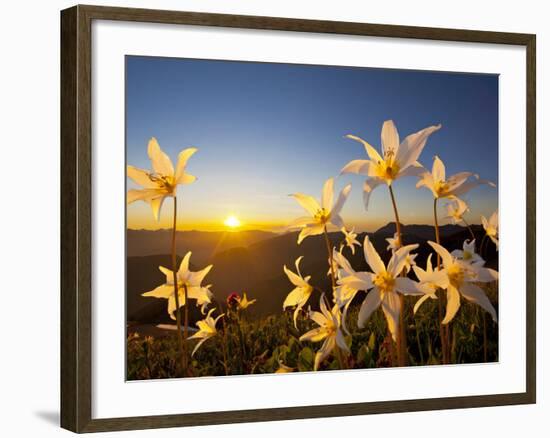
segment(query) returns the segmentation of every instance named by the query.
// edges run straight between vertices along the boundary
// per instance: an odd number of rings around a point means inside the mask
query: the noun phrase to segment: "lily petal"
[[[432,169],[432,176],[435,182],[444,182],[446,179],[446,171],[444,163],[441,160],[438,156],[435,156],[434,159]]]
[[[381,305],[382,299],[378,288],[374,288],[367,294],[360,308],[358,316],[358,328],[364,328],[366,323],[374,311]]]
[[[363,247],[364,251],[365,259],[375,274],[387,272],[384,264],[378,253],[370,241],[369,236],[365,236]]]
[[[392,335],[393,340],[396,341],[397,337],[397,333],[399,326],[399,318],[401,310],[401,303],[398,294],[394,292],[386,292],[382,301],[381,306],[387,321],[388,327]]]
[[[314,366],[314,370],[317,371],[320,365],[323,361],[330,353],[334,348],[336,344],[335,336],[328,336],[325,340],[320,350],[316,353]]]
[[[127,176],[131,179],[137,184],[145,188],[156,188],[159,186],[151,180],[150,175],[148,171],[129,165],[127,167]]]
[[[157,139],[153,137],[150,140],[148,144],[148,155],[151,161],[153,169],[158,174],[166,176],[174,176],[174,170],[173,165],[170,159],[167,154],[163,152],[158,143]]]
[[[445,248],[438,244],[432,241],[428,241],[428,243],[440,256],[443,262],[444,267],[445,266],[449,266],[453,263],[453,259],[451,255]]]
[[[436,126],[431,126],[408,136],[405,139],[401,144],[397,152],[396,161],[400,169],[405,169],[417,161],[430,135],[440,129],[442,125],[434,125]]]
[[[351,189],[351,184],[347,184],[341,191],[331,211],[331,215],[338,215],[342,209],[344,204],[348,197],[350,193]],[[329,208],[332,206],[330,205],[327,207]]]
[[[158,197],[150,200],[149,203],[151,207],[153,214],[154,218],[158,221],[160,217],[160,213],[162,205],[166,196],[161,196],[163,197]]]
[[[403,293],[401,294],[416,296],[423,295],[423,292],[418,289],[418,285],[412,280],[406,277],[399,277],[395,279],[395,287],[397,291]]]
[[[332,207],[334,191],[334,178],[329,178],[324,184],[323,186],[321,202],[321,207],[329,211]]]
[[[371,164],[371,160],[353,160],[344,166],[339,174],[345,174],[350,173],[363,175],[367,176],[369,173],[369,169]]]
[[[320,206],[317,201],[312,196],[300,193],[296,193],[289,196],[293,197],[312,217],[316,214],[320,208]]]
[[[299,234],[297,243],[300,244],[306,237],[310,236],[319,235],[323,233],[324,231],[324,225],[320,224],[316,224],[314,225],[310,225],[303,228]]]
[[[383,179],[379,178],[369,178],[365,180],[363,187],[363,201],[365,208],[365,210],[368,210],[368,206],[370,199],[371,194],[374,189],[385,182]]]
[[[363,144],[367,153],[369,157],[372,161],[377,162],[383,161],[382,157],[380,155],[373,146],[372,146],[367,142],[361,138],[350,134],[345,136],[348,138],[357,141]]]
[[[185,173],[185,169],[188,161],[191,156],[199,150],[196,148],[187,148],[179,153],[178,160],[176,168],[175,181],[176,184],[188,184],[194,181],[196,178],[191,176]],[[192,178],[191,181],[188,177]]]
[[[395,156],[398,150],[399,146],[399,135],[394,123],[392,120],[388,120],[383,123],[381,134],[381,138],[382,148],[384,155],[391,153]]]
[[[448,324],[454,317],[458,311],[460,307],[460,294],[458,290],[453,286],[449,285],[447,289],[447,300],[446,313],[445,317],[442,322],[442,324]]]
[[[482,289],[478,286],[474,284],[465,282],[460,289],[460,293],[468,300],[478,305],[487,311],[492,317],[493,321],[497,322],[497,318],[496,311],[488,298]]]
[[[430,298],[430,295],[426,294],[419,299],[417,301],[414,306],[413,310],[413,314],[417,314],[416,313],[421,305],[428,299]]]

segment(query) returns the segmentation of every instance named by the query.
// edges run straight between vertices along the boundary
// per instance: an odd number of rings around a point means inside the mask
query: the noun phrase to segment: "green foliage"
[[[218,323],[218,334],[204,343],[190,361],[190,375],[195,376],[214,376],[273,373],[284,365],[296,372],[313,371],[316,351],[320,348],[321,343],[303,342],[299,340],[300,335],[317,326],[311,321],[299,317],[297,330],[295,330],[290,312],[270,316],[257,320],[248,320],[245,312],[230,311],[225,320]],[[463,300],[461,307],[451,325],[451,362],[456,364],[498,361],[498,327],[482,309]],[[382,311],[378,309],[372,316],[363,330],[357,327],[358,306],[350,306],[346,323],[351,335],[345,337],[352,354],[343,357],[346,367],[358,369],[392,366],[391,355],[395,347],[387,333],[387,327]],[[176,334],[158,338],[129,335],[127,342],[127,376],[129,380],[152,379],[177,377],[177,365],[178,351]],[[410,366],[434,365],[442,363],[440,347],[437,300],[429,300],[413,315],[414,297],[405,299],[406,331]],[[320,370],[335,370],[341,368],[337,359],[332,353],[321,365]],[[482,285],[494,305],[498,300],[497,285]],[[194,347],[196,340],[187,341],[189,354]],[[487,349],[484,348],[484,325]]]

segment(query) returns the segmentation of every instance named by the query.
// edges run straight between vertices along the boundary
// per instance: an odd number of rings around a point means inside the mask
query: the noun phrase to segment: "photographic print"
[[[130,380],[282,373],[499,362],[498,302],[499,229],[498,210],[498,111],[499,75],[336,66],[126,56],[126,138],[126,213],[126,377]]]

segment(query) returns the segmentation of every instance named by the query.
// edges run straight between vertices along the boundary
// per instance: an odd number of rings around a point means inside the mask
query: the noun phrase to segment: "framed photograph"
[[[61,424],[76,433],[535,403],[535,329],[535,35],[432,28],[86,6],[76,6],[61,12],[61,257]]]

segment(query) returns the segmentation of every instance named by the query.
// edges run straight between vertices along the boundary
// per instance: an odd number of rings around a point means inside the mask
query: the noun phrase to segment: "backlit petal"
[[[171,285],[164,284],[159,286],[153,290],[148,292],[142,293],[142,296],[168,299],[169,297],[174,295],[174,287],[175,286]]]
[[[404,169],[410,166],[417,161],[426,143],[429,136],[441,128],[441,125],[437,125],[428,127],[416,133],[407,136],[400,146],[397,152],[396,161],[400,169]]]
[[[174,169],[171,161],[167,154],[163,152],[158,143],[156,138],[152,137],[148,144],[148,155],[151,161],[153,170],[159,175],[168,176],[174,176]]]
[[[363,144],[368,155],[370,159],[376,163],[379,162],[383,161],[382,157],[380,155],[373,146],[372,146],[367,142],[361,138],[353,135],[346,135],[347,138],[357,141]]]
[[[438,244],[432,241],[428,241],[428,244],[440,255],[442,260],[445,267],[449,266],[453,263],[453,259],[451,255],[445,248]]]
[[[192,176],[185,173],[185,167],[186,169],[187,162],[192,155],[199,150],[196,148],[187,148],[179,153],[178,158],[176,169],[175,180],[176,184],[188,184],[194,181],[196,177],[191,177],[194,179],[191,181],[185,179],[186,177],[190,177]]]
[[[312,217],[316,214],[320,208],[320,206],[317,201],[311,196],[300,193],[296,193],[289,196],[293,197]]]
[[[313,225],[309,225],[303,228],[300,233],[298,237],[298,244],[300,244],[306,237],[310,236],[319,235],[323,233],[324,231],[324,225],[320,224],[317,224]]]
[[[159,186],[151,180],[149,172],[145,170],[129,165],[127,167],[127,176],[131,179],[137,184],[145,188],[155,188]]]
[[[435,156],[434,159],[432,169],[432,176],[435,182],[444,182],[446,178],[446,173],[444,164],[438,156]]]
[[[401,310],[401,303],[398,294],[394,292],[387,292],[384,296],[381,306],[387,321],[388,327],[392,335],[393,340],[396,341],[399,324],[399,318]]]
[[[331,210],[333,201],[334,189],[334,178],[329,178],[324,184],[323,186],[321,202],[321,207],[329,211]]]
[[[371,160],[354,160],[346,164],[342,169],[340,173],[343,174],[349,173],[365,175],[366,177],[369,173],[369,168],[371,164]]]
[[[367,294],[360,308],[358,316],[358,328],[364,328],[366,323],[374,311],[380,306],[382,300],[378,288],[374,288]]]
[[[335,215],[339,214],[343,207],[343,206],[349,195],[351,190],[351,184],[348,184],[341,190],[334,206],[331,210],[331,214]],[[327,206],[330,210],[331,206],[331,205]]]
[[[497,322],[497,318],[496,311],[488,298],[482,289],[478,286],[474,284],[465,282],[461,287],[460,292],[463,297],[472,302],[478,305],[487,311],[491,316],[494,321]]]
[[[389,153],[396,154],[398,150],[399,146],[399,135],[394,123],[392,120],[388,120],[383,123],[381,134],[382,149],[385,155]]]
[[[458,290],[453,286],[449,285],[447,289],[447,304],[445,317],[441,324],[448,324],[454,317],[458,311],[460,307],[460,295]]]
[[[419,295],[423,295],[423,292],[418,289],[417,283],[406,277],[399,277],[395,279],[395,289],[403,294],[408,295],[418,296]]]
[[[336,344],[335,337],[331,336],[327,337],[320,350],[316,354],[315,358],[314,371],[318,370],[319,366],[323,361],[330,353],[334,348]]]
[[[368,263],[373,272],[377,274],[381,273],[386,272],[386,268],[379,255],[374,247],[370,241],[368,234],[364,240],[363,248],[366,262]]]
[[[369,178],[365,180],[363,187],[363,201],[365,208],[365,210],[368,210],[368,206],[370,199],[371,194],[376,187],[384,183],[385,182],[383,179],[379,178]]]
[[[166,196],[161,196],[163,197],[158,197],[150,200],[149,203],[151,207],[153,214],[154,218],[158,221],[160,217],[161,208],[163,203]]]

